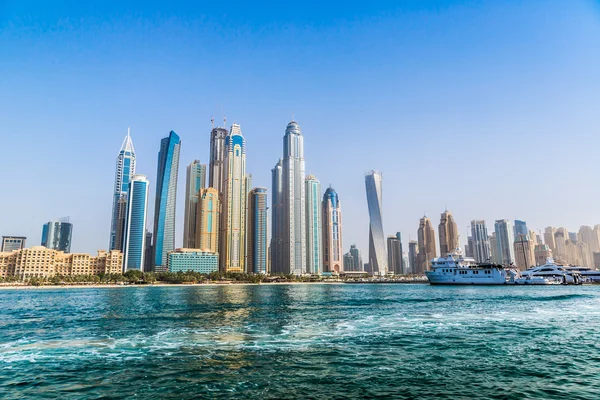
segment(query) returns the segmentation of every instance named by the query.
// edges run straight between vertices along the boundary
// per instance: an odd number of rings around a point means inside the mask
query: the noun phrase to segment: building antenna
[[[130,137],[130,127],[128,127],[128,131],[127,136]]]
[[[211,129],[214,129],[214,115],[212,115],[211,118]]]

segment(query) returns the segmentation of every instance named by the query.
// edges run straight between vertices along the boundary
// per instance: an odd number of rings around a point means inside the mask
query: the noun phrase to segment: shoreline
[[[251,283],[247,282],[215,283],[197,283],[199,284],[190,283],[172,284],[168,283],[146,284],[97,284],[49,285],[42,285],[38,286],[26,285],[0,285],[0,290],[14,290],[23,289],[27,290],[44,289],[81,289],[88,288],[92,289],[105,288],[127,288],[150,287],[204,287],[227,286],[250,286],[273,285],[333,285],[356,284],[380,284],[384,283],[393,284],[428,284],[428,282],[351,282],[336,281],[332,282],[275,282]]]

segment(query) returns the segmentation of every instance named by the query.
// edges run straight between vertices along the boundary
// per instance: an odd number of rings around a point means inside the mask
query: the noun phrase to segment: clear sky
[[[30,245],[39,243],[43,222],[68,215],[74,225],[72,252],[93,252],[108,245],[116,156],[129,125],[137,155],[137,172],[149,176],[153,209],[158,142],[173,128],[182,138],[178,196],[177,246],[182,244],[185,166],[195,158],[207,162],[211,116],[240,124],[247,143],[247,171],[253,174],[253,185],[270,187],[270,171],[282,153],[282,139],[286,125],[294,114],[305,136],[306,170],[321,180],[324,190],[331,183],[340,195],[344,218],[344,251],[355,242],[367,256],[368,220],[363,174],[372,168],[383,172],[383,210],[386,235],[398,231],[415,239],[420,217],[426,212],[436,226],[446,206],[456,216],[463,244],[470,219],[486,219],[491,233],[494,219],[526,219],[530,228],[541,229],[550,224],[577,230],[581,224],[600,224],[600,135],[600,3],[593,1],[424,1],[255,2],[213,1],[174,5],[156,1],[56,1],[0,0],[0,116],[2,191],[0,198],[0,235],[27,235]]]

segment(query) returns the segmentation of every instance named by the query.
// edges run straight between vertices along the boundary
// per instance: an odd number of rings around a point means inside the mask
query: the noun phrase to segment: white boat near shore
[[[479,264],[472,258],[464,257],[460,249],[457,249],[446,257],[434,258],[431,262],[430,270],[425,272],[427,278],[431,285],[501,285],[509,283],[514,284],[515,279],[519,276],[518,271],[495,264]]]

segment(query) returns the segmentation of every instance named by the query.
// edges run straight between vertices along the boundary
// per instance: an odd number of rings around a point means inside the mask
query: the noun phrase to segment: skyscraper
[[[330,186],[324,193],[322,205],[323,227],[323,270],[326,272],[343,272],[342,255],[342,216],[340,200],[335,190]]]
[[[196,215],[197,215],[196,222],[197,225],[195,230],[196,236],[195,238],[196,248],[213,253],[219,253],[220,219],[220,211],[221,209],[220,196],[216,188],[210,187],[201,190],[198,201]]]
[[[354,243],[350,248],[349,252],[344,255],[344,271],[363,271],[363,263],[360,251]]]
[[[514,224],[515,224],[513,229],[515,238],[518,238],[518,235],[525,235],[529,236],[529,231],[527,226],[526,221],[518,220],[514,220]]]
[[[116,222],[114,240],[114,242],[115,248],[111,250],[116,250],[123,251],[123,245],[125,224],[127,212],[128,194],[120,195],[117,202],[116,215]]]
[[[487,228],[484,220],[472,220],[471,223],[472,252],[476,262],[481,263],[489,262],[491,257],[490,250],[490,245]]]
[[[70,253],[73,226],[69,221],[68,223],[68,218],[61,219],[57,221],[50,221],[43,226],[42,234],[41,245],[54,250],[62,251],[66,253]]]
[[[395,235],[390,235],[387,239],[387,248],[388,264],[389,272],[398,275],[402,274],[402,254],[400,246],[400,241]]]
[[[167,265],[167,252],[175,250],[175,228],[176,198],[181,140],[175,132],[171,131],[168,137],[162,139],[160,150],[158,154],[157,179],[154,215],[154,266],[157,271],[165,270]]]
[[[498,263],[507,266],[514,262],[515,260],[513,245],[514,241],[513,230],[510,221],[505,219],[506,220],[496,220],[495,225],[495,233],[498,259]]]
[[[440,253],[442,257],[446,257],[450,253],[459,248],[458,227],[452,215],[447,209],[441,216],[439,227]]]
[[[420,270],[420,266],[418,263],[418,242],[416,241],[409,241],[409,253],[408,253],[410,273],[413,274],[422,274],[425,272]]]
[[[418,242],[419,252],[418,257],[419,271],[422,273],[429,269],[429,264],[430,260],[437,257],[437,249],[434,229],[430,219],[428,217],[424,216],[420,221],[418,232]]]
[[[146,227],[149,183],[145,176],[136,174],[131,179],[129,183],[129,187],[125,227],[123,237],[123,272],[130,270],[144,270],[144,262],[146,250],[146,240],[147,236]]]
[[[220,127],[212,129],[211,133],[210,144],[209,171],[209,187],[212,187],[216,189],[221,196],[223,193],[223,186],[222,188],[224,177],[225,143],[225,139],[228,135],[227,129]]]
[[[544,235],[544,242],[549,246],[550,250],[554,253],[556,253],[556,248],[555,237],[556,229],[550,226],[545,228]]]
[[[186,167],[186,192],[184,218],[184,225],[183,248],[198,248],[196,242],[197,210],[197,206],[200,190],[205,187],[206,175],[206,165],[201,164],[199,160],[195,160]]]
[[[113,204],[111,218],[111,229],[109,243],[109,250],[115,249],[122,250],[122,236],[117,238],[118,232],[122,233],[122,224],[125,222],[123,218],[119,219],[119,215],[124,215],[119,213],[119,200],[121,199],[121,205],[126,205],[127,200],[120,198],[126,197],[129,187],[129,182],[131,178],[135,173],[136,159],[134,148],[130,135],[130,128],[123,142],[116,161],[116,167],[114,188],[113,195]]]
[[[305,194],[305,166],[303,148],[303,137],[299,126],[295,121],[291,121],[286,128],[283,144],[282,182],[283,190],[283,219],[284,223],[282,261],[283,272],[301,275],[306,272],[306,237]]]
[[[498,254],[498,249],[496,236],[496,232],[492,232],[492,235],[489,236],[490,250],[490,256],[492,263],[496,264],[500,264],[501,263],[501,259]]]
[[[271,216],[271,237],[270,254],[271,274],[285,273],[287,269],[283,266],[283,239],[285,227],[284,222],[283,183],[283,165],[280,158],[278,162],[272,170],[272,200],[271,205],[272,209]]]
[[[400,248],[400,254],[405,254],[402,240],[402,236],[401,232],[396,232],[396,238],[398,239]],[[402,274],[406,274],[408,269],[407,262],[406,263],[404,257],[402,257],[401,262],[401,266],[400,264]]]
[[[382,173],[372,170],[365,177],[366,192],[370,222],[369,227],[369,267],[374,275],[384,275],[388,272],[386,248],[382,223]]]
[[[307,268],[306,272],[312,274],[320,274],[324,271],[323,266],[322,230],[321,208],[321,187],[320,183],[314,175],[308,175],[305,180],[306,210],[306,232]]]
[[[234,123],[231,127],[230,131],[225,140],[225,164],[223,187],[223,198],[221,224],[220,257],[220,265],[224,272],[245,272],[245,252],[246,242],[245,238],[246,230],[245,222],[247,200],[246,179],[246,165],[245,142],[240,126]]]
[[[258,187],[250,190],[248,205],[248,219],[247,223],[248,227],[247,234],[248,251],[247,258],[247,273],[263,274],[267,274],[267,189],[262,187]]]

